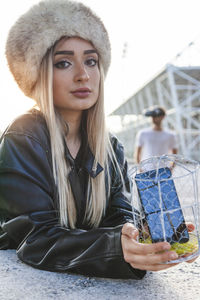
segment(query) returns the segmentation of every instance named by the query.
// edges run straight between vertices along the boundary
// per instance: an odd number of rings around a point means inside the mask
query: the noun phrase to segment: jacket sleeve
[[[111,181],[112,183],[110,193],[110,200],[108,204],[108,207],[106,215],[102,222],[101,226],[116,226],[120,224],[125,224],[126,222],[133,223],[137,226],[137,222],[135,222],[136,212],[132,205],[132,181],[129,175],[127,160],[125,158],[124,153],[124,149],[121,143],[113,136],[112,141],[113,149],[115,153],[122,176],[122,179],[117,168],[112,166],[110,169]]]
[[[121,231],[122,225],[109,227],[101,227],[96,229],[86,230],[77,229],[73,230],[60,226],[56,208],[56,193],[54,190],[53,178],[50,174],[51,166],[47,151],[38,141],[28,136],[11,134],[6,136],[2,141],[0,151],[0,215],[1,219],[0,242],[0,249],[6,249],[9,244],[17,248],[17,254],[22,261],[34,267],[45,270],[56,271],[64,271],[75,272],[83,275],[116,278],[127,278],[140,279],[145,275],[144,271],[133,269],[124,261],[121,246]]]

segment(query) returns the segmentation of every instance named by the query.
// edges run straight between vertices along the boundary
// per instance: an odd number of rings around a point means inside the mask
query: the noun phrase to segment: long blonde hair
[[[63,139],[65,128],[62,118],[54,106],[53,99],[53,48],[51,48],[45,56],[41,64],[40,74],[34,90],[34,97],[40,110],[45,118],[50,135],[51,148],[54,180],[58,191],[60,225],[68,227],[75,228],[77,217],[75,202],[70,184],[68,179],[68,175],[71,169],[69,164],[65,158],[64,143],[64,139]],[[105,124],[104,101],[104,77],[102,65],[99,64],[100,73],[101,79],[100,78],[99,96],[96,104],[87,111],[86,128],[87,132],[88,144],[94,156],[94,162],[93,169],[96,170],[98,162],[105,170],[97,175],[95,178],[89,177],[85,217],[84,215],[84,221],[92,227],[98,227],[102,218],[105,213],[106,205],[106,200],[110,193],[110,186],[111,180],[109,170],[109,158],[118,170],[122,179],[123,180],[120,168],[116,159]],[[107,174],[108,185],[108,189],[106,192],[105,173]]]

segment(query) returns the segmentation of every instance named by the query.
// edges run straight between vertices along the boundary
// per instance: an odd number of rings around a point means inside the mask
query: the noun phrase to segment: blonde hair
[[[71,167],[65,158],[64,141],[64,135],[66,127],[62,118],[54,106],[53,99],[53,48],[51,48],[45,56],[42,62],[40,70],[40,75],[34,89],[34,97],[40,110],[45,118],[50,135],[51,151],[52,155],[53,175],[58,192],[60,225],[68,227],[75,228],[77,217],[75,202],[70,184],[68,178]],[[118,170],[123,182],[122,174],[113,150],[105,124],[104,101],[104,77],[102,65],[99,63],[100,75],[101,75],[99,91],[99,96],[96,104],[87,111],[86,125],[88,144],[94,156],[93,170],[95,171],[98,163],[104,168],[104,171],[99,173],[95,178],[89,177],[86,207],[84,221],[92,227],[98,227],[102,218],[105,213],[106,205],[106,200],[110,193],[110,189],[111,181],[109,169],[109,159]],[[106,172],[108,183],[108,189],[106,192],[105,176]]]

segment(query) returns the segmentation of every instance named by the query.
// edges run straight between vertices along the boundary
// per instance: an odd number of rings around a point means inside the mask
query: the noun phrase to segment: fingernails
[[[171,259],[177,259],[178,257],[177,253],[171,253],[170,256]]]
[[[166,244],[163,246],[163,250],[168,250],[172,247],[171,246],[170,244]]]
[[[135,235],[137,231],[137,229],[133,229],[131,232],[131,235]]]

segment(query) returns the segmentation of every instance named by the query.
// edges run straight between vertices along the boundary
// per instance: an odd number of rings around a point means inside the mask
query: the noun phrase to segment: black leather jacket
[[[141,271],[130,267],[124,260],[121,245],[121,230],[124,223],[132,221],[132,211],[130,203],[130,183],[127,173],[127,164],[124,159],[123,148],[116,138],[112,137],[112,144],[123,173],[126,187],[125,191],[113,167],[111,195],[107,201],[106,213],[97,229],[92,228],[82,222],[80,210],[78,214],[77,228],[72,230],[59,225],[57,202],[58,204],[56,186],[53,178],[49,134],[46,124],[40,113],[33,110],[15,120],[7,129],[1,138],[0,151],[0,249],[15,248],[20,259],[27,264],[40,269],[52,271],[68,271],[91,276],[140,279],[145,275],[145,271]],[[92,170],[93,155],[88,149],[82,169],[82,175],[75,177],[71,176],[70,182],[76,203],[84,209],[83,192],[76,183],[90,176],[96,177],[103,170],[99,164],[95,174]],[[68,155],[66,152],[66,159],[70,159]]]

